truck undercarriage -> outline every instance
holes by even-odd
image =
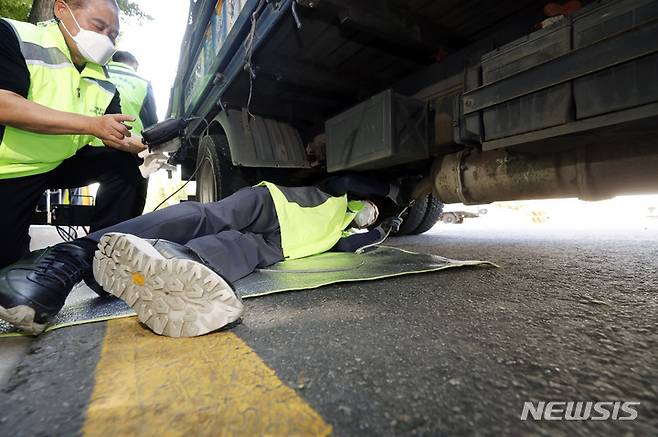
[[[658,192],[658,143],[658,0],[586,1],[564,16],[547,17],[556,7],[543,1],[313,0],[248,0],[220,48],[208,49],[214,37],[216,1],[197,2],[183,47],[183,55],[170,109],[171,115],[202,118],[188,129],[187,146],[179,156],[188,174],[197,177],[199,200],[209,201],[224,197],[242,186],[266,179],[285,184],[310,183],[329,174],[347,171],[367,172],[388,179],[417,178],[419,201],[404,233],[420,233],[440,215],[441,203],[483,204],[495,201],[566,197],[598,200],[621,194]]]

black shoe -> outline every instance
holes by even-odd
[[[111,294],[104,290],[100,284],[96,281],[91,270],[86,272],[83,276],[83,280],[89,289],[90,289],[94,292],[100,297],[107,297]]]
[[[34,252],[19,262],[0,270],[0,318],[14,325],[26,333],[37,335],[45,329],[49,319],[56,315],[62,308],[68,295],[72,289],[82,278],[84,272],[90,270],[92,261],[83,249],[70,243],[62,243],[44,250]]]
[[[106,291],[122,299],[135,310],[140,321],[158,334],[173,337],[191,337],[205,334],[221,328],[237,320],[243,312],[243,304],[230,285],[221,275],[209,268],[197,254],[188,248],[165,240],[145,240],[129,234],[110,233],[102,237],[93,262],[94,276]]]

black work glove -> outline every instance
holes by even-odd
[[[380,226],[384,231],[386,233],[390,232],[395,233],[399,232],[399,230],[402,224],[403,220],[399,217],[391,217],[386,219],[382,222]]]

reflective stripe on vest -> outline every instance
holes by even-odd
[[[71,63],[67,57],[57,48],[45,48],[32,43],[25,42],[21,42],[21,51],[25,59],[27,65],[41,65],[53,68],[69,68]]]
[[[343,231],[347,228],[354,219],[356,213],[347,207],[352,206],[358,208],[359,203],[348,202],[346,196],[332,197],[318,189],[311,187],[292,188],[280,187],[267,181],[258,185],[267,187],[273,199],[280,225],[282,246],[284,257],[288,259],[296,259],[326,252],[335,246],[343,235]]]
[[[38,104],[57,110],[91,116],[104,115],[114,96],[117,89],[108,79],[103,67],[96,64],[88,63],[82,72],[78,71],[72,62],[69,50],[58,26],[54,21],[36,25],[5,19],[15,31],[30,75],[30,84],[27,99]],[[14,178],[44,173],[50,171],[75,154],[79,149],[92,142],[95,137],[87,135],[48,135],[29,132],[7,126],[0,147],[0,179]]]
[[[140,134],[148,126],[144,126],[142,117],[142,113],[147,95],[149,82],[140,76],[131,68],[125,64],[116,62],[111,62],[108,66],[108,71],[110,79],[117,88],[120,94],[121,98],[122,113],[136,117],[136,121],[132,124],[133,128],[133,132]]]

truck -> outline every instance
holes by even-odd
[[[488,210],[480,208],[476,210],[477,212],[472,211],[460,210],[449,210],[451,211],[443,210],[438,220],[446,224],[463,224],[465,219],[475,219],[487,214]]]
[[[420,234],[431,228],[441,216],[443,204],[479,205],[499,201],[565,198],[600,200],[624,194],[656,193],[658,188],[658,0],[570,1],[562,4],[533,0],[198,0],[191,2],[189,24],[182,44],[179,68],[170,99],[169,115],[191,120],[174,160],[183,167],[184,178],[197,180],[197,200],[206,203],[224,198],[242,187],[268,180],[285,185],[308,185],[332,175],[353,171],[411,185],[416,199],[406,215],[400,234]]]

